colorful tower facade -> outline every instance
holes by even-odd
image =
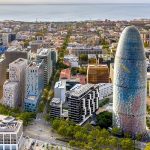
[[[122,129],[123,129],[124,132],[128,132],[134,135],[138,133],[144,133],[146,129],[146,84],[147,80],[146,71],[146,59],[143,46],[139,32],[134,26],[130,26],[130,27],[125,28],[121,35],[118,45],[118,46],[115,59],[114,70],[114,77],[113,98],[113,123],[114,127],[118,127]]]

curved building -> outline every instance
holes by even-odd
[[[140,35],[136,27],[132,26],[125,28],[121,35],[118,45],[118,46],[115,58],[114,73],[114,77],[113,98],[113,123],[114,127],[118,127],[123,129],[124,132],[128,132],[134,134],[132,135],[139,133],[144,133],[146,129],[146,84],[147,80],[146,71],[146,59],[143,46]]]

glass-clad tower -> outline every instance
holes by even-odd
[[[118,127],[122,129],[123,129],[124,132],[129,132],[133,134],[133,135],[139,133],[144,133],[146,129],[146,83],[147,79],[146,72],[146,59],[144,51],[143,44],[141,40],[140,34],[136,27],[132,26],[125,28],[121,35],[118,45],[118,46],[115,58],[114,71],[114,77],[113,98],[113,123],[114,127]]]

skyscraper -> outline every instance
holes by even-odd
[[[25,93],[24,108],[26,111],[35,112],[37,109],[37,107],[39,103],[44,86],[44,70],[43,61],[39,62],[35,62],[35,61],[31,63],[27,66],[26,71],[25,89]]]
[[[50,78],[52,74],[52,65],[51,54],[51,50],[50,49],[46,49],[40,48],[42,49],[38,49],[37,52],[37,61],[39,61],[43,60],[44,66],[44,86],[46,86],[49,82]]]
[[[124,132],[128,132],[134,135],[138,133],[144,133],[146,129],[146,77],[146,59],[143,46],[140,35],[138,31],[134,26],[130,26],[130,27],[125,28],[121,35],[118,45],[118,46],[115,59],[114,70],[114,77],[113,98],[113,123],[114,127],[118,127],[122,129],[123,129]]]
[[[23,99],[24,101],[25,83],[25,71],[27,64],[27,60],[22,58],[20,58],[16,60],[9,64],[9,81],[14,82],[18,82],[19,89],[18,93],[19,97],[18,95],[18,100],[17,105],[20,105],[18,106],[22,105]]]

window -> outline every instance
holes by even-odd
[[[9,145],[5,145],[5,150],[10,150],[10,146]]]
[[[1,150],[3,150],[3,146],[1,144],[0,149]]]
[[[14,144],[12,147],[12,150],[16,150],[16,146]]]

